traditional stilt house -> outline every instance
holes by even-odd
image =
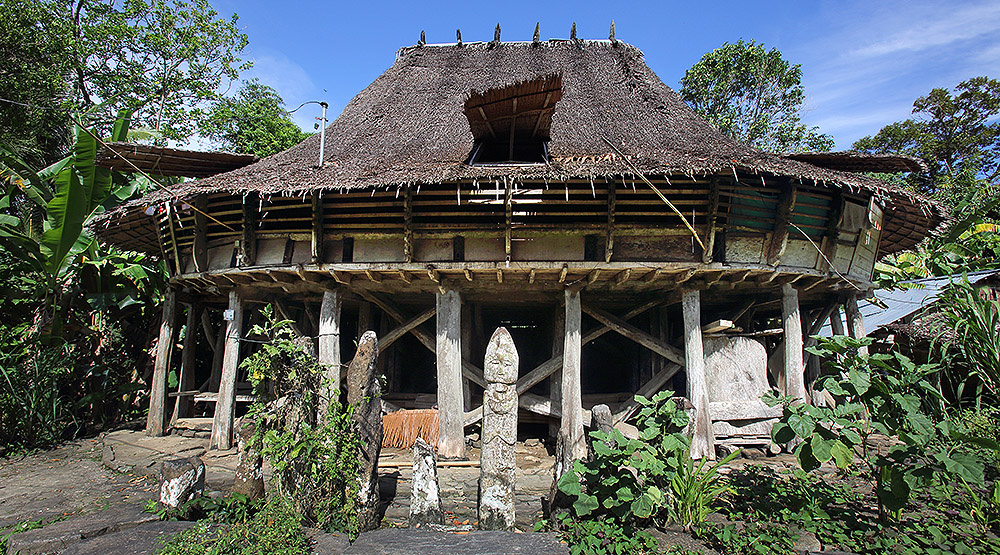
[[[772,412],[757,399],[771,385],[808,400],[811,378],[802,344],[844,306],[850,332],[864,336],[855,301],[868,292],[875,259],[915,245],[942,219],[934,205],[857,172],[919,169],[915,160],[843,154],[774,156],[729,139],[685,105],[644,63],[641,51],[611,39],[417,45],[399,50],[394,65],[354,98],[326,131],[322,161],[318,134],[287,151],[232,171],[159,190],[108,215],[101,235],[120,247],[161,254],[170,266],[171,291],[165,303],[149,416],[149,434],[167,430],[168,398],[181,422],[195,411],[213,416],[212,446],[230,447],[233,420],[242,402],[240,359],[254,344],[244,339],[257,307],[270,302],[305,335],[316,338],[319,359],[337,369],[351,357],[356,339],[366,329],[378,331],[387,407],[439,409],[439,456],[463,457],[467,429],[480,418],[484,345],[499,324],[510,330],[520,354],[521,434],[559,434],[568,454],[580,456],[591,405],[609,403],[620,422],[633,413],[632,396],[671,387],[696,408],[695,455],[712,457],[714,443],[766,443]],[[174,356],[174,337],[184,305],[187,311],[183,357]],[[167,392],[167,374],[172,367],[181,375],[178,391]]]

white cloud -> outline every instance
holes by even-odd
[[[1000,26],[1000,3],[989,3],[962,8],[949,12],[941,9],[942,5],[935,6],[932,14],[928,13],[922,14],[929,19],[911,20],[905,29],[890,30],[886,38],[851,51],[851,55],[863,57],[882,56],[907,51],[918,51],[933,47],[942,46],[996,32]],[[882,28],[883,33],[887,30]]]

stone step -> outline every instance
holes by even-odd
[[[195,522],[179,521],[156,521],[139,525],[133,528],[107,534],[77,543],[62,551],[60,555],[103,555],[107,554],[122,555],[154,555],[160,551],[164,543],[177,534],[194,526]]]
[[[42,528],[27,531],[13,535],[8,541],[7,555],[45,555],[59,553],[71,546],[84,540],[132,528],[149,522],[158,521],[158,516],[143,512],[143,507],[135,505],[114,505],[105,510],[91,513],[50,524]]]

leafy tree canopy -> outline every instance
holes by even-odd
[[[18,104],[0,101],[0,141],[20,153],[25,160],[36,166],[61,156],[69,144],[69,118],[57,109],[66,108],[70,92],[65,77],[72,68],[73,53],[69,20],[59,16],[56,5],[27,0],[0,2],[0,69],[3,97]]]
[[[1000,121],[996,120],[1000,112],[1000,81],[984,76],[965,80],[952,90],[936,87],[927,95],[915,100],[912,112],[916,117],[884,126],[876,135],[862,138],[853,144],[854,149],[875,153],[898,153],[921,157],[929,163],[932,182],[916,182],[916,188],[927,193],[938,192],[963,171],[992,182],[1000,176]]]
[[[92,0],[74,0],[69,6],[77,57],[73,80],[74,94],[81,108],[86,109],[104,103],[112,114],[121,108],[134,112],[133,125],[158,130],[167,139],[184,140],[192,135],[203,112],[198,109],[203,104],[217,99],[250,63],[241,61],[239,55],[249,42],[238,27],[235,13],[230,19],[221,18],[206,0],[125,0],[121,3]]]
[[[766,50],[764,46],[753,41],[746,42],[741,39],[734,44],[727,43],[709,53],[687,71],[681,81],[680,97],[722,131],[741,141],[761,149],[776,152],[803,151],[826,151],[833,148],[834,142],[830,135],[819,133],[816,127],[810,128],[800,122],[805,97],[800,64],[791,65],[777,49]]]
[[[253,154],[259,157],[265,157],[285,150],[299,143],[309,135],[303,132],[299,128],[290,118],[282,99],[274,89],[261,83],[256,78],[246,82],[235,97],[222,99],[214,105],[200,127],[201,134],[220,142],[225,149],[238,153]]]

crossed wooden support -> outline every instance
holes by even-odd
[[[665,304],[668,300],[660,298],[636,307],[619,317],[595,307],[583,305],[581,309],[603,325],[587,332],[582,339],[583,344],[593,341],[610,331],[614,331],[672,362],[639,388],[637,395],[649,396],[660,390],[684,365],[684,354],[682,350],[644,332],[627,321],[649,310]],[[415,316],[408,317],[392,302],[374,293],[362,292],[362,297],[374,304],[399,323],[398,327],[388,332],[380,342],[380,348],[384,349],[409,332],[432,353],[436,354],[436,340],[418,326],[435,316],[435,307],[430,308]],[[519,378],[516,384],[520,406],[534,413],[557,418],[561,417],[560,408],[547,399],[528,393],[531,388],[547,378],[562,367],[563,357],[560,353],[550,358]],[[485,387],[482,369],[464,358],[462,364],[463,377]],[[625,421],[638,407],[634,400],[628,400],[615,417],[616,422]],[[479,422],[482,417],[482,405],[465,412],[464,425],[468,426]],[[589,421],[589,411],[585,411],[584,422]]]
[[[675,363],[666,367],[640,388],[639,393],[647,396],[658,390],[679,370],[683,367],[684,359],[683,352],[661,340],[650,335],[627,323],[626,321],[665,303],[664,299],[656,299],[631,310],[619,318],[598,309],[584,305],[581,309],[601,322],[602,326],[589,331],[583,337],[580,343],[585,344],[598,338],[610,331],[615,331],[663,356]],[[516,386],[519,397],[519,405],[527,410],[546,416],[561,417],[561,412],[548,400],[526,392],[563,366],[563,355],[557,354],[518,379]],[[465,426],[470,425],[480,421],[483,407],[479,406],[465,413]],[[621,421],[628,417],[634,409],[634,401],[630,401],[625,408],[628,412],[617,415],[616,420]],[[590,420],[585,410],[584,421]]]

